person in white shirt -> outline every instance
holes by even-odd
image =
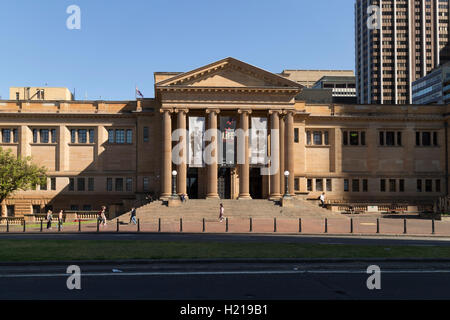
[[[224,218],[223,216],[224,212],[224,208],[222,202],[220,205],[219,214],[219,218],[220,222],[222,222]]]
[[[321,207],[324,208],[325,208],[325,192],[323,192],[320,196],[319,198],[321,203]]]

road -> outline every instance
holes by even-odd
[[[81,290],[68,290],[66,283],[69,276],[66,272],[66,266],[26,266],[0,267],[0,299],[82,299],[122,299],[207,300],[318,300],[401,299],[450,299],[450,263],[393,263],[381,262],[372,264],[380,265],[381,271],[380,278],[381,290],[368,290],[366,283],[369,276],[367,272],[368,263],[302,264],[289,263],[269,264],[256,263],[212,264],[175,264],[123,265],[81,265]]]

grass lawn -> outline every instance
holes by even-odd
[[[66,240],[0,240],[0,262],[15,261],[98,260],[131,259],[157,259],[240,258],[353,258],[357,257],[374,258],[450,258],[450,251],[449,247],[391,246],[339,245],[317,244],[233,243],[203,242],[171,242],[137,241],[130,240],[116,241]]]

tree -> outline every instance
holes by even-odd
[[[9,148],[6,152],[0,147],[0,203],[14,192],[20,190],[26,191],[39,184],[45,184],[47,178],[46,171],[47,171],[45,167],[40,167],[32,163],[31,157],[22,158],[13,156]]]

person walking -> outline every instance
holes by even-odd
[[[59,222],[58,220],[61,230],[63,226],[63,219],[64,211],[62,208],[59,213]]]
[[[52,211],[50,210],[48,210],[46,220],[47,218],[47,229],[51,229],[50,230],[52,229],[51,225],[52,219]]]
[[[103,226],[106,226],[107,223],[106,218],[106,206],[102,206],[101,215],[101,219],[103,223]]]
[[[136,217],[136,209],[133,207],[131,211],[130,222],[131,223],[132,221],[135,225],[137,224]]]
[[[224,208],[222,203],[220,203],[219,214],[219,220],[221,223],[224,219]]]
[[[325,192],[324,192],[320,195],[319,199],[321,203],[320,204],[322,208],[325,208]]]

